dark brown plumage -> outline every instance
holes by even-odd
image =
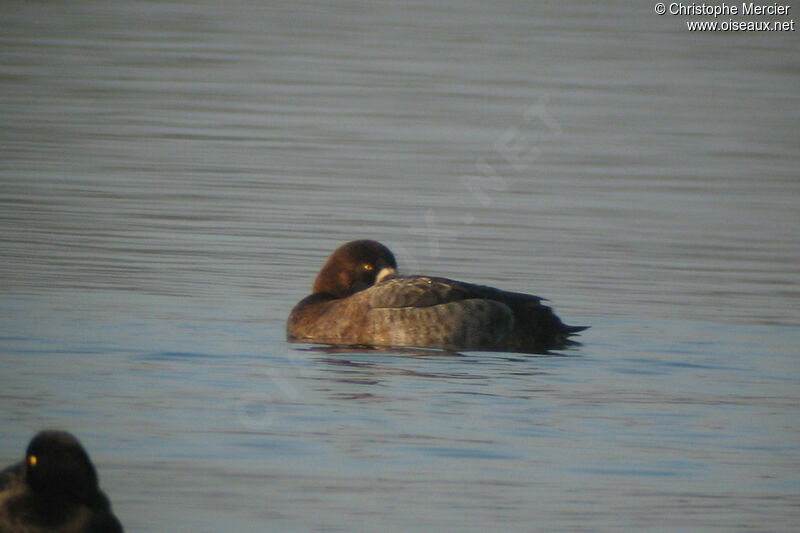
[[[539,297],[436,277],[396,275],[396,261],[388,248],[375,241],[361,240],[347,243],[334,251],[316,278],[311,295],[299,302],[290,313],[287,324],[287,335],[289,340],[341,345],[395,346],[438,348],[449,350],[495,350],[540,353],[574,344],[568,337],[587,328],[565,325]]]
[[[24,461],[11,466],[0,472],[0,533],[122,533],[122,527],[112,512],[108,499],[99,488],[96,472],[86,452],[77,439],[69,433],[61,431],[42,431],[33,438],[27,449]]]

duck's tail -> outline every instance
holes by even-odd
[[[565,325],[564,327],[567,335],[571,335],[576,334],[582,331],[586,330],[590,328],[590,326],[575,326]]]

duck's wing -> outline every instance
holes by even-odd
[[[586,328],[565,325],[553,311],[538,296],[514,292],[442,278],[422,276],[390,277],[354,296],[367,306],[375,330],[371,333],[375,338],[391,340],[385,344],[434,345],[446,345],[466,347],[508,348],[518,351],[540,353],[570,345],[568,337]],[[408,336],[408,332],[415,332],[413,341]]]
[[[539,304],[543,298],[532,295],[504,291],[490,287],[461,282],[445,278],[422,276],[393,276],[359,293],[371,308],[389,308],[428,307],[474,299],[491,300],[505,304],[511,307],[522,305]]]
[[[443,278],[412,276],[408,277],[391,277],[350,297],[361,301],[367,310],[367,319],[364,334],[376,345],[430,347],[451,350],[460,350],[489,348],[506,343],[514,321],[511,309],[503,303],[488,298],[469,284]]]

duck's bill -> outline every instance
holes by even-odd
[[[395,268],[389,267],[383,267],[379,272],[376,277],[375,283],[379,283],[388,277],[398,274]]]

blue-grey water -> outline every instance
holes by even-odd
[[[796,531],[800,525],[800,61],[797,32],[687,32],[686,17],[654,14],[653,4],[449,0],[445,2],[4,2],[0,24],[0,466],[20,460],[30,436],[43,427],[68,428],[87,446],[122,524],[131,532],[390,531]],[[284,321],[333,247],[355,238],[376,238],[395,250],[402,271],[441,275],[545,296],[568,323],[591,326],[580,345],[547,357],[499,353],[354,352],[285,343]]]

